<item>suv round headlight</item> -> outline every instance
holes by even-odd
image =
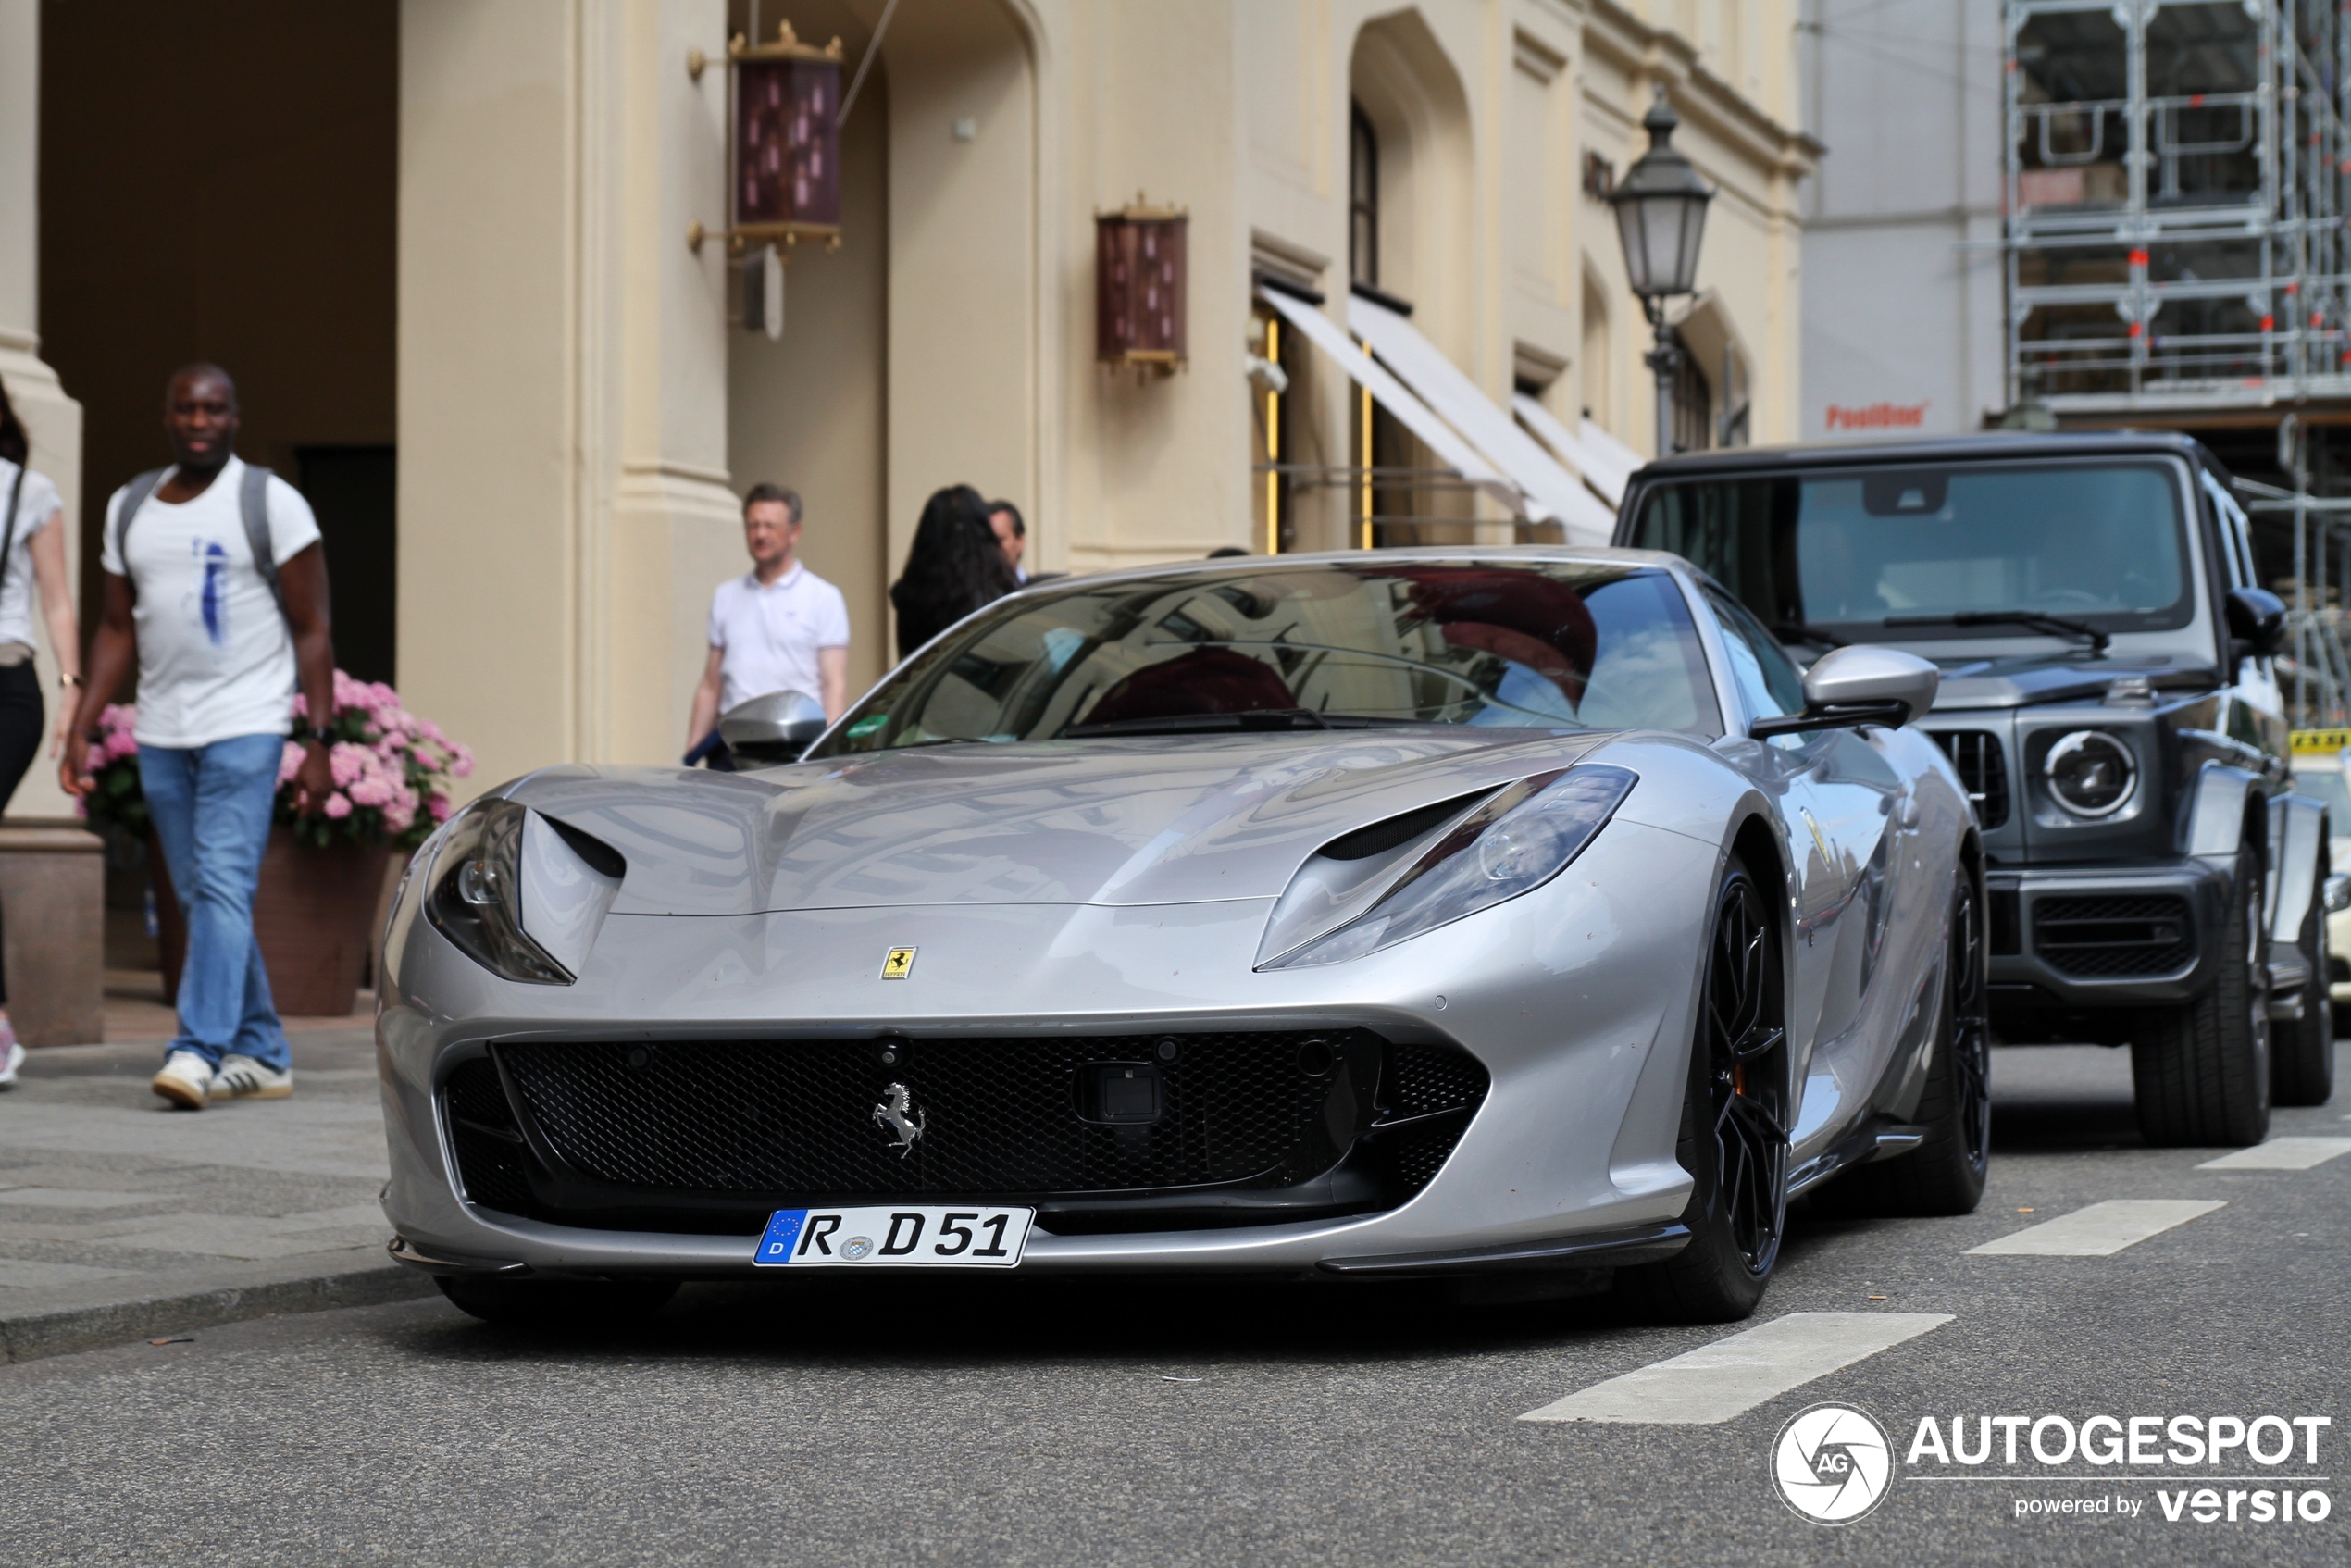
[[[2043,768],[2052,794],[2065,810],[2082,817],[2103,818],[2119,811],[2133,797],[2140,769],[2131,746],[2116,737],[2100,731],[2082,730],[2066,735],[2051,748]]]

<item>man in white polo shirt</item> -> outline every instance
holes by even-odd
[[[333,713],[328,579],[319,531],[310,506],[292,487],[233,454],[239,419],[234,383],[217,366],[193,365],[175,374],[168,387],[165,425],[177,462],[119,489],[108,504],[103,546],[104,600],[84,687],[61,768],[62,786],[80,795],[94,786],[84,761],[101,714],[136,662],[140,785],[189,934],[177,997],[180,1027],[152,1084],[155,1093],[188,1110],[225,1098],[282,1099],[293,1087],[290,1055],[252,926],[252,912],[290,730],[304,747],[294,778],[298,810],[323,809],[334,783],[322,731],[291,723],[297,676],[311,716]]]
[[[709,625],[707,666],[693,696],[688,746],[690,753],[710,735],[720,714],[752,698],[784,690],[797,691],[819,700],[829,721],[846,708],[846,661],[851,630],[844,598],[833,585],[817,577],[794,558],[801,531],[802,502],[796,492],[762,482],[746,493],[743,509],[746,545],[754,567],[748,575],[722,583],[715,592]]]

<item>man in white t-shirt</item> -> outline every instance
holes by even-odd
[[[802,501],[793,491],[763,482],[747,492],[743,510],[746,545],[753,564],[753,572],[720,584],[714,596],[708,632],[709,656],[694,695],[688,740],[690,753],[710,736],[718,715],[753,697],[786,690],[797,691],[820,701],[828,722],[846,708],[846,663],[850,628],[845,601],[837,588],[809,571],[794,556],[801,531]]]
[[[108,505],[103,548],[104,606],[74,726],[81,744],[69,746],[60,769],[63,787],[80,795],[93,787],[83,756],[101,713],[136,661],[138,762],[143,793],[188,933],[177,997],[180,1028],[151,1087],[158,1095],[188,1110],[225,1098],[282,1098],[292,1091],[291,1059],[252,926],[252,911],[290,729],[304,747],[295,780],[297,810],[322,809],[333,786],[324,731],[291,722],[297,674],[312,718],[333,714],[328,581],[319,531],[309,505],[290,484],[248,469],[233,452],[239,420],[234,384],[217,366],[193,365],[174,374],[167,393],[165,426],[177,464],[116,492]],[[267,536],[267,566],[254,549],[254,534]]]

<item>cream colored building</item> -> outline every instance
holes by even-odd
[[[850,599],[854,686],[890,662],[887,597],[926,495],[958,480],[1021,504],[1035,569],[1082,571],[1246,548],[1589,534],[1611,468],[1654,449],[1647,327],[1626,289],[1604,185],[1646,144],[1636,123],[1660,85],[1684,119],[1675,142],[1719,189],[1688,319],[1690,432],[1768,442],[1798,433],[1798,183],[1820,150],[1797,132],[1794,0],[900,0],[841,133],[842,243],[792,256],[781,341],[746,330],[724,244],[688,245],[689,226],[725,227],[728,69],[689,70],[753,25],[750,0],[247,0],[236,23],[129,61],[38,0],[0,0],[0,369],[89,537],[106,492],[162,454],[144,411],[173,362],[216,356],[243,378],[249,453],[350,492],[327,527],[340,626],[397,605],[366,643],[417,709],[477,748],[482,784],[557,761],[664,762],[679,752],[713,585],[742,568],[736,496],[762,479],[795,485],[808,500],[804,556]],[[138,111],[142,69],[197,75],[184,51],[234,47],[282,64],[343,73],[331,93],[279,129],[230,88],[220,154],[193,193],[202,220],[105,243],[202,247],[222,274],[175,316],[106,271],[84,183],[136,210],[141,154],[88,116]],[[1188,363],[1167,376],[1095,363],[1095,218],[1140,197],[1188,215]],[[1500,448],[1525,440],[1585,489],[1568,508],[1449,480],[1447,456],[1345,372],[1357,279],[1484,400],[1466,411],[1449,371],[1403,378],[1479,454],[1523,479]],[[883,0],[762,0],[757,31],[841,42],[850,72],[871,47]],[[397,497],[371,525],[357,453],[378,453]],[[41,769],[11,809],[56,810]],[[1328,354],[1286,312],[1319,313]]]

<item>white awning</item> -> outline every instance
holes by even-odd
[[[1315,307],[1296,297],[1270,289],[1261,289],[1258,296],[1301,331],[1431,450],[1437,459],[1466,480],[1486,489],[1520,516],[1529,512],[1522,489],[1500,472]]]
[[[1621,504],[1628,470],[1623,470],[1574,434],[1538,401],[1523,392],[1513,395],[1513,409],[1522,422],[1560,458],[1582,476],[1584,481],[1611,505]],[[1586,421],[1586,430],[1596,429]]]
[[[1486,395],[1475,383],[1399,314],[1358,293],[1350,297],[1349,324],[1432,407],[1488,457],[1534,501],[1536,515],[1559,521],[1572,543],[1606,545],[1613,531],[1614,515]]]
[[[1610,481],[1618,491],[1620,503],[1623,489],[1634,472],[1645,466],[1648,460],[1586,417],[1580,424],[1580,438],[1585,449],[1604,463],[1611,466]]]

